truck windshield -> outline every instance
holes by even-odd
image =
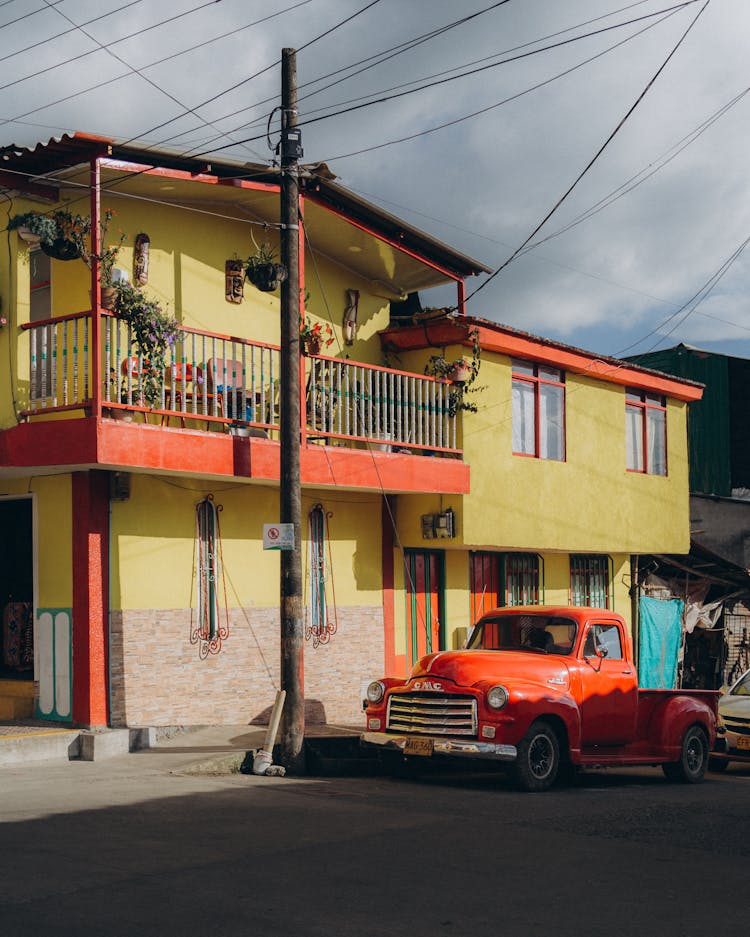
[[[570,654],[574,645],[576,634],[576,623],[571,619],[546,615],[503,615],[484,618],[477,623],[466,646],[470,649],[501,650],[520,650],[562,655]]]

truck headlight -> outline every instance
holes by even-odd
[[[383,683],[379,681],[373,681],[368,685],[366,693],[367,701],[370,703],[375,704],[379,703],[383,700],[385,693],[385,687]]]
[[[508,700],[508,691],[503,685],[497,685],[487,690],[486,698],[488,706],[493,709],[500,710],[505,706]]]

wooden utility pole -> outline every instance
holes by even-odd
[[[297,119],[296,50],[287,48],[282,50],[281,140],[280,149],[281,180],[280,185],[281,260],[288,274],[281,287],[280,416],[280,523],[294,525],[294,548],[280,552],[280,599],[281,689],[287,692],[282,718],[280,746],[282,763],[290,773],[304,773],[303,617],[302,608],[300,446],[301,427],[299,310],[300,302],[298,160],[302,154]]]

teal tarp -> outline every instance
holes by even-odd
[[[677,599],[664,600],[642,597],[639,602],[640,620],[640,638],[639,681],[641,688],[662,689],[671,689],[675,687],[678,655],[681,641],[683,602]]]

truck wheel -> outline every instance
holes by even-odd
[[[708,755],[709,749],[707,735],[701,726],[693,726],[688,729],[683,738],[680,759],[676,762],[662,765],[662,769],[666,777],[671,781],[686,783],[697,783],[703,780],[708,764]]]
[[[519,789],[529,792],[540,792],[548,789],[555,781],[560,765],[559,743],[556,734],[549,724],[540,720],[532,725],[518,746],[517,759],[514,765],[514,780]]]

